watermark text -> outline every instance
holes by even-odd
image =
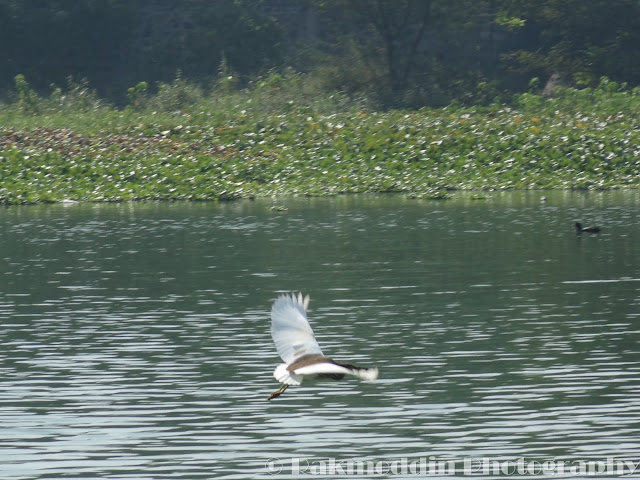
[[[619,459],[613,457],[597,460],[564,460],[560,459],[542,460],[527,459],[523,457],[512,459],[479,458],[443,459],[433,456],[428,457],[369,460],[343,459],[330,458],[324,459],[311,459],[295,457],[289,458],[271,458],[265,464],[265,472],[274,475],[347,476],[378,476],[411,475],[428,477],[433,476],[467,476],[471,477],[488,476],[494,477],[499,476],[521,477],[528,476],[572,476],[607,477],[640,474],[640,460]]]

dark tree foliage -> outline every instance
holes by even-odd
[[[504,57],[512,67],[524,72],[549,76],[554,73],[560,74],[566,83],[581,85],[595,85],[603,75],[618,81],[638,85],[640,80],[640,3],[636,0],[561,0],[544,0],[533,2],[522,0],[503,0],[498,2],[503,15],[521,19],[522,26],[512,33],[516,48],[504,51]]]
[[[248,75],[279,64],[280,56],[281,30],[274,21],[261,14],[255,1],[240,2],[231,0],[204,1],[200,0],[180,0],[165,3],[162,17],[154,16],[149,7],[143,13],[146,20],[146,30],[141,41],[139,62],[142,72],[150,72],[154,80],[170,80],[179,69],[187,77],[194,79],[205,79],[216,74],[223,60],[231,70],[240,74]]]
[[[171,82],[179,71],[182,78],[206,84],[223,70],[245,80],[287,67],[306,72],[324,72],[325,88],[374,94],[389,106],[441,105],[454,100],[471,103],[492,101],[496,96],[525,89],[533,75],[545,79],[557,73],[569,84],[581,86],[597,84],[603,76],[634,86],[640,84],[640,1],[631,0],[381,0],[0,0],[0,92],[12,90],[15,76],[21,74],[36,91],[46,94],[55,86],[65,86],[70,76],[75,83],[85,79],[99,94],[117,102],[125,102],[127,89],[144,81],[153,89],[160,82]]]
[[[99,83],[106,84],[116,79],[126,67],[127,52],[130,47],[131,34],[135,26],[135,9],[129,0],[101,0],[85,1],[63,0],[33,0],[28,2],[17,0],[0,0],[0,79],[3,84],[11,83],[15,74],[24,74],[36,88],[48,88],[50,84],[63,85],[69,75],[81,78],[86,77]]]
[[[384,74],[377,78],[377,92],[388,98],[392,104],[438,104],[447,103],[455,97],[466,96],[480,84],[486,84],[500,74],[498,50],[505,39],[501,32],[502,28],[493,22],[495,14],[488,1],[460,0],[456,2],[445,0],[309,0],[323,12],[334,36],[326,41],[338,41],[346,36],[361,49],[361,55],[368,55],[369,64],[376,64],[371,60],[372,54],[378,57],[378,70]]]
[[[354,0],[345,2],[340,2],[344,8],[350,8],[360,17],[371,24],[374,28],[383,48],[386,61],[389,86],[392,92],[400,92],[407,88],[410,75],[416,66],[417,54],[419,48],[428,28],[435,22],[434,17],[438,17],[433,11],[433,0],[401,0],[397,1],[387,0]]]
[[[206,80],[216,75],[223,58],[230,69],[242,74],[250,74],[279,64],[280,29],[274,21],[259,13],[256,0],[241,2],[230,0],[203,1],[198,0],[0,0],[0,87],[8,88],[17,74],[23,74],[35,89],[46,92],[52,84],[60,86],[67,83],[67,78],[85,79],[102,94],[111,97],[123,96],[126,88],[141,81],[152,83],[172,80],[179,71],[193,80]]]

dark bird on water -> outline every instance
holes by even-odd
[[[592,233],[599,233],[601,230],[601,228],[597,226],[593,226],[583,227],[581,223],[577,222],[575,223],[577,233],[583,233],[581,232]]]
[[[291,385],[299,386],[305,376],[312,376],[340,380],[346,375],[351,375],[363,380],[375,380],[378,376],[378,368],[366,368],[344,363],[339,363],[325,356],[319,347],[307,318],[306,312],[309,304],[309,296],[303,297],[301,293],[297,295],[282,295],[276,299],[272,307],[271,316],[272,320],[271,333],[278,353],[285,363],[278,365],[274,372],[274,377],[283,385],[269,396],[268,400],[278,397]]]

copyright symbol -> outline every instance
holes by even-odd
[[[283,467],[282,463],[280,459],[274,458],[269,458],[265,463],[265,468],[266,472],[270,475],[274,475],[278,474],[282,471]]]

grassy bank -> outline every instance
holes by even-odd
[[[520,95],[509,106],[502,104],[468,108],[455,106],[434,110],[378,112],[365,102],[336,95],[310,96],[303,78],[273,76],[242,92],[221,84],[208,93],[179,79],[149,97],[144,88],[131,92],[131,105],[120,110],[103,104],[89,90],[78,87],[40,99],[25,86],[12,102],[3,105],[0,114],[0,203],[12,204],[65,201],[112,201],[177,199],[206,200],[291,194],[318,195],[369,192],[403,192],[417,196],[438,196],[444,191],[463,189],[588,189],[639,188],[640,179],[640,90],[629,91],[605,81],[595,90],[563,90],[556,98],[546,99],[530,94]]]

